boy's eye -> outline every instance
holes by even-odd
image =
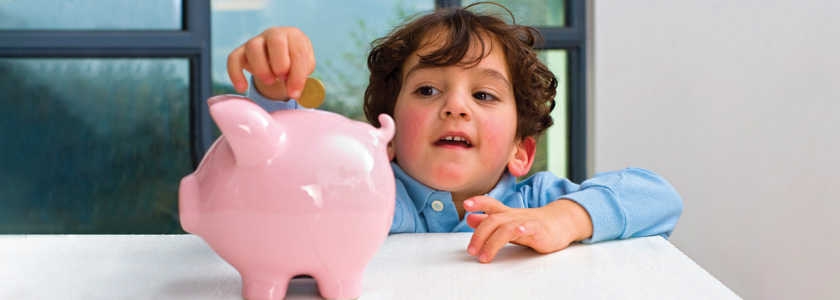
[[[488,93],[482,92],[478,92],[474,94],[473,93],[473,97],[478,100],[487,101],[496,100],[496,98],[492,95]]]
[[[420,87],[416,92],[421,95],[426,96],[431,96],[436,95],[440,93],[440,91],[432,87],[426,86],[422,86],[424,87]]]

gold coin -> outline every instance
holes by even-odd
[[[319,106],[323,103],[325,96],[325,90],[324,86],[318,79],[312,78],[307,78],[305,85],[297,102],[302,106],[308,108],[315,108]]]

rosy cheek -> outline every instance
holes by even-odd
[[[508,152],[506,146],[511,144],[513,142],[515,133],[515,122],[512,122],[512,125],[507,122],[502,122],[497,119],[491,119],[482,123],[481,127],[484,134],[483,143],[492,153],[501,154]],[[506,159],[503,154],[499,159]]]
[[[426,118],[424,114],[418,110],[403,110],[405,111],[395,112],[396,132],[396,150],[397,159],[410,160],[416,157],[420,149],[418,146],[422,145],[422,134],[421,130],[426,126]]]

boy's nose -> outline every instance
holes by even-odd
[[[458,96],[453,95],[448,98],[444,106],[441,110],[441,118],[443,119],[451,117],[461,118],[467,121],[469,121],[471,118],[468,107],[465,104],[465,100]]]
[[[448,111],[446,111],[446,116],[450,116],[455,115],[452,112]],[[467,115],[467,114],[462,112],[462,113],[457,114],[461,117],[466,117]]]

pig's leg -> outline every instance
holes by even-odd
[[[362,289],[363,269],[356,272],[348,272],[341,274],[322,274],[319,276],[313,276],[317,281],[321,296],[327,299],[355,299],[360,297],[362,293]]]
[[[282,299],[285,297],[291,277],[289,276],[253,277],[247,277],[243,276],[243,298],[250,300],[271,300]]]

